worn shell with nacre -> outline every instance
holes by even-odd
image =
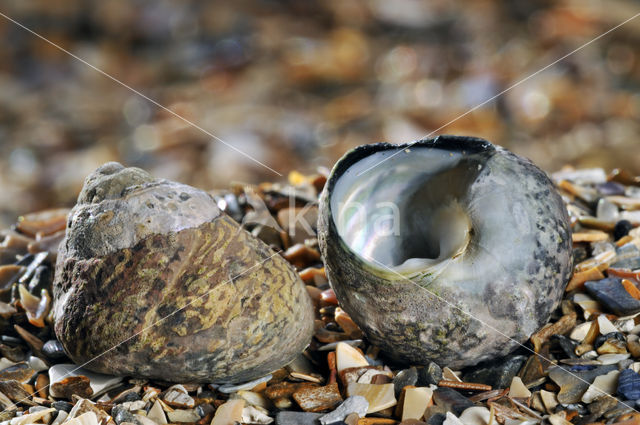
[[[562,201],[546,174],[529,161],[482,139],[450,136],[442,136],[410,144],[394,145],[385,143],[361,146],[349,152],[334,166],[320,200],[319,241],[328,277],[341,305],[372,341],[392,358],[422,364],[432,361],[453,367],[461,367],[508,354],[548,321],[553,310],[558,306],[571,271],[571,237],[567,213]]]

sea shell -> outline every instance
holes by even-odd
[[[363,330],[371,341],[393,358],[426,365],[430,360],[452,367],[462,367],[507,354],[547,322],[552,311],[558,306],[571,271],[571,240],[568,216],[561,200],[548,176],[529,161],[481,139],[450,136],[442,136],[410,145],[377,144],[360,146],[349,152],[335,165],[320,199],[319,241],[328,277],[342,307]]]
[[[304,349],[311,339],[313,324],[313,308],[303,282],[284,259],[259,240],[253,237],[219,209],[211,196],[205,192],[183,184],[154,178],[141,169],[124,167],[117,163],[107,163],[88,176],[67,224],[66,236],[60,246],[54,285],[54,317],[56,334],[72,361],[98,372],[185,382],[237,382],[257,378],[285,365]]]

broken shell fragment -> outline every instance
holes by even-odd
[[[342,307],[374,343],[395,359],[421,364],[433,361],[455,368],[506,355],[547,322],[551,313],[558,305],[571,272],[571,238],[568,216],[561,198],[545,173],[527,160],[481,139],[448,136],[403,145],[377,144],[360,146],[348,152],[334,167],[320,199],[319,242],[329,280]]]
[[[141,169],[124,167],[117,163],[107,163],[89,175],[68,220],[66,235],[60,246],[54,282],[54,309],[55,331],[70,358],[76,363],[98,372],[184,382],[238,382],[258,378],[287,364],[309,344],[313,328],[313,308],[304,285],[290,265],[261,241],[253,237],[219,209],[212,196],[201,190],[182,184],[153,177]]]

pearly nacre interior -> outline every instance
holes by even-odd
[[[464,251],[474,229],[468,210],[471,201],[469,188],[481,170],[483,161],[482,154],[463,154],[454,151],[424,147],[413,147],[402,151],[388,150],[376,152],[360,160],[348,168],[337,180],[331,200],[332,217],[341,238],[352,251],[374,266],[391,268],[397,272],[411,272],[429,267],[455,257]]]

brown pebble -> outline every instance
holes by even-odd
[[[308,266],[319,262],[321,258],[320,253],[316,250],[306,245],[299,243],[289,248],[283,253],[283,257],[298,269],[302,269]]]
[[[308,267],[300,272],[299,274],[302,280],[307,284],[315,286],[318,286],[318,281],[322,282],[327,280],[324,267],[318,268],[312,267]]]
[[[593,230],[595,231],[582,232],[572,233],[572,240],[574,243],[581,242],[596,242],[605,241],[609,239],[609,234],[605,232],[601,231]]]
[[[335,351],[333,351],[327,354],[327,362],[330,373],[329,376],[328,384],[336,383],[338,374],[337,371],[337,364],[336,355]]]
[[[317,175],[311,182],[311,183],[319,194],[322,191],[327,180],[327,177],[323,175]]]
[[[0,344],[0,354],[5,357],[14,362],[20,362],[26,359],[26,355],[21,346],[17,346],[13,347],[5,344]]]
[[[582,342],[583,344],[587,344],[591,345],[593,344],[600,333],[599,324],[597,320],[593,320],[590,326],[589,330],[586,335]]]
[[[35,386],[37,393],[38,396],[46,399],[48,396],[49,378],[47,374],[42,373],[38,374],[38,375],[36,379]]]
[[[583,227],[593,229],[601,230],[607,232],[612,232],[615,227],[615,222],[612,222],[600,220],[594,217],[584,216],[584,217],[578,217],[578,221]]]
[[[616,420],[612,425],[640,425],[640,414],[636,412],[633,412],[619,416]]]
[[[29,405],[34,405],[37,404],[30,400],[31,395],[25,388],[21,383],[15,380],[7,380],[5,381],[0,381],[0,392],[5,395],[14,402]]]
[[[598,354],[626,354],[627,350],[626,343],[614,338],[612,338],[607,340],[601,345],[596,350]]]
[[[407,385],[401,389],[400,395],[399,395],[397,403],[394,410],[394,415],[401,418],[403,413],[403,410],[405,402],[405,398],[407,389],[416,388],[414,385]]]
[[[631,354],[634,359],[636,359],[640,358],[640,342],[638,341],[629,341],[627,344],[627,348]]]
[[[398,421],[392,419],[384,418],[379,418],[372,417],[368,418],[360,418],[357,423],[359,425],[393,425],[398,424]]]
[[[640,271],[636,271],[636,272],[625,269],[610,268],[606,270],[609,277],[617,277],[629,279],[633,279],[636,281],[640,281]]]
[[[626,185],[640,185],[640,179],[632,174],[626,170],[618,168],[614,169],[608,174],[607,179],[608,181],[612,181]]]
[[[321,412],[333,409],[343,401],[339,391],[337,383],[333,383],[322,387],[304,388],[297,391],[293,394],[293,398],[304,411],[311,412]]]
[[[334,317],[336,322],[344,331],[351,339],[359,339],[363,337],[363,332],[358,326],[345,311],[344,311],[340,307],[336,308]]]
[[[0,380],[4,381],[9,380],[15,380],[20,382],[24,382],[29,380],[35,373],[35,372],[26,362],[22,362],[11,366],[0,371]]]
[[[416,419],[408,419],[403,421],[398,425],[427,425],[427,423]]]
[[[57,398],[71,399],[74,394],[82,398],[88,398],[94,393],[90,385],[90,381],[88,377],[80,375],[78,376],[68,377],[58,382],[54,383],[50,386],[50,393],[52,397]]]
[[[536,355],[530,356],[518,375],[521,379],[525,385],[535,381],[546,376],[546,369],[543,364],[540,358]]]
[[[530,339],[534,347],[534,352],[539,353],[543,343],[547,342],[552,335],[563,335],[571,331],[575,327],[576,321],[576,313],[563,316],[556,322],[546,326],[532,335]]]
[[[640,300],[640,291],[638,288],[631,280],[627,279],[623,279],[621,282],[622,285],[627,292],[631,296],[635,299]]]
[[[344,423],[348,425],[357,425],[358,421],[360,418],[360,416],[356,413],[351,413],[344,419]]]
[[[582,343],[575,347],[574,353],[578,356],[581,356],[586,353],[590,351],[594,348],[592,344]]]
[[[319,385],[312,383],[298,383],[282,382],[274,385],[270,385],[265,389],[264,394],[266,397],[272,400],[291,397],[296,391],[306,388],[315,388]]]
[[[267,385],[267,382],[262,382],[250,390],[253,392],[261,392],[266,389]]]
[[[14,265],[2,265],[0,268],[0,288],[4,288],[9,286],[16,282],[19,277],[26,269],[26,267]]]
[[[563,412],[565,412],[565,419],[570,422],[573,419],[578,415],[578,412],[575,410],[568,410]]]
[[[489,391],[493,388],[490,386],[485,384],[477,383],[462,382],[447,380],[442,380],[438,382],[438,386],[464,390],[467,391]]]
[[[329,304],[338,305],[338,301],[335,293],[332,289],[328,289],[324,291],[323,291],[321,295],[321,300]]]
[[[603,274],[598,267],[594,267],[583,271],[575,273],[573,275],[566,287],[565,291],[568,292],[578,289],[583,289],[585,282],[593,280],[600,280],[604,278]]]
[[[39,233],[45,235],[49,235],[65,229],[69,209],[63,208],[58,209],[53,209],[22,215],[24,216],[19,217],[16,227],[21,232],[34,237]]]
[[[14,325],[14,328],[22,338],[25,341],[38,357],[43,358],[47,358],[41,351],[44,345],[44,342],[34,335],[29,332],[25,329],[18,325]]]

